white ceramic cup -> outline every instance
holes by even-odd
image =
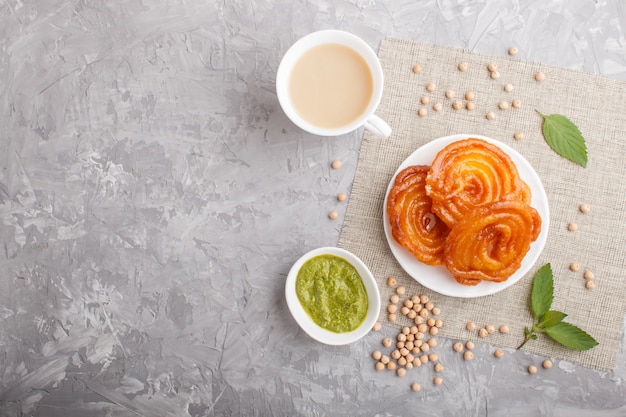
[[[283,110],[292,122],[302,129],[310,133],[322,136],[336,136],[348,133],[362,127],[379,136],[388,137],[391,133],[391,129],[387,123],[374,114],[380,102],[382,96],[384,80],[381,64],[376,54],[362,39],[348,32],[336,30],[324,30],[309,34],[300,39],[289,48],[282,59],[277,72],[276,87],[279,102]],[[371,72],[373,81],[373,91],[366,109],[358,118],[343,126],[336,128],[323,128],[310,123],[301,117],[294,107],[289,92],[289,85],[291,74],[295,65],[304,54],[312,48],[324,44],[339,44],[350,47],[360,55],[366,62]]]

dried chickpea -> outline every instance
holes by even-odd
[[[406,369],[409,370],[413,368],[413,366],[412,362],[407,362],[405,366]]]
[[[445,97],[449,99],[454,98],[455,96],[455,92],[452,90],[447,90],[445,93]]]
[[[589,204],[582,204],[579,209],[582,213],[586,214],[589,213],[591,208]]]
[[[416,336],[415,337],[416,341],[420,341],[424,340],[425,335],[423,334],[425,333],[419,332],[418,333],[414,335]]]
[[[466,108],[468,111],[472,111],[475,110],[476,106],[474,102],[467,102],[466,104]]]
[[[470,331],[471,331],[475,330],[476,326],[475,323],[471,322],[468,322],[466,325],[466,329]]]
[[[411,299],[406,299],[403,303],[404,306],[408,308],[412,308],[413,307],[413,303]]]
[[[396,368],[396,363],[392,361],[391,361],[386,365],[388,370],[395,370]]]
[[[508,51],[508,54],[512,56],[516,55],[518,52],[518,48],[513,46],[514,47],[510,47]]]
[[[534,77],[536,81],[540,82],[544,80],[545,78],[545,74],[542,72],[537,72]]]
[[[331,166],[333,169],[337,169],[341,168],[342,164],[343,163],[339,160],[334,160],[331,164]]]
[[[537,372],[537,367],[533,365],[530,365],[528,368],[528,372],[531,374],[536,374]]]
[[[418,295],[415,295],[411,296],[410,300],[413,302],[414,306],[414,308],[416,304],[420,303],[420,300]]]
[[[426,308],[426,310],[430,311],[434,308],[434,304],[431,302],[430,301],[426,301],[424,305],[424,308]]]
[[[443,106],[442,105],[440,102],[438,102],[434,104],[432,108],[433,108],[433,110],[437,112],[441,111]]]
[[[397,336],[397,341],[402,342],[406,342],[406,335],[402,333],[399,333]]]
[[[417,326],[419,334],[420,333],[426,333],[428,330],[428,325],[426,323],[422,323]]]
[[[410,353],[408,349],[404,348],[400,349],[400,352],[401,356],[405,357]]]
[[[397,318],[396,314],[394,313],[390,313],[392,314],[388,314],[388,321],[393,322],[395,322]]]
[[[419,302],[419,297],[417,303],[414,302],[413,309],[414,311],[419,312],[423,309],[423,305]]]
[[[403,341],[398,341],[396,344],[396,348],[399,349],[404,348],[405,346],[405,342]]]
[[[418,333],[418,329],[417,326],[411,326],[410,329],[410,333],[414,335]]]
[[[422,363],[419,357],[415,357],[413,361],[412,362],[412,363],[414,367],[418,367],[422,365]]]
[[[410,351],[414,348],[414,344],[413,341],[407,341],[405,344],[404,348]],[[409,353],[410,352],[407,352],[407,356]]]
[[[488,336],[489,332],[485,328],[481,328],[478,332],[479,337],[484,337]]]
[[[519,140],[518,141],[523,139],[524,138],[524,134],[521,132],[515,132],[514,137],[515,140]]]
[[[459,71],[463,72],[467,71],[468,67],[468,63],[467,62],[463,62],[458,65],[458,67]]]
[[[338,212],[336,211],[331,211],[330,213],[329,211],[328,217],[332,220],[334,220],[338,218]]]
[[[406,370],[403,368],[398,368],[396,372],[398,377],[404,377],[406,374]]]
[[[583,275],[584,279],[593,279],[595,278],[595,274],[591,271],[590,270],[586,270]]]
[[[413,342],[415,339],[415,335],[413,334],[408,334],[407,336],[406,334],[407,342]]]
[[[500,349],[498,349],[494,352],[494,356],[497,358],[502,358],[504,356],[504,352]]]
[[[497,80],[500,76],[500,73],[497,71],[493,71],[492,73],[491,71],[490,77],[495,80],[496,78]]]
[[[421,391],[421,385],[418,383],[412,383],[411,385],[411,389],[413,392],[417,392]]]
[[[470,351],[465,351],[463,355],[464,360],[469,361],[473,360],[474,356],[472,352]]]
[[[389,299],[389,301],[393,304],[398,304],[399,300],[399,296],[396,294],[392,294]]]
[[[514,88],[512,84],[508,83],[510,84],[505,84],[503,88],[505,92],[512,92]]]
[[[453,109],[458,110],[460,110],[463,106],[463,104],[461,100],[455,100],[452,104]]]
[[[376,350],[377,351],[372,352],[372,358],[376,360],[380,360],[382,357],[382,353],[380,351]]]
[[[428,355],[429,361],[434,362],[436,362],[438,359],[438,355],[436,353],[432,353]]]
[[[427,343],[423,343],[421,347],[421,351],[425,353],[429,351],[430,349],[430,345],[427,344]]]
[[[391,276],[387,278],[387,285],[390,286],[395,286],[397,283],[397,281],[395,277]]]
[[[405,287],[401,285],[396,288],[396,293],[399,295],[404,295],[406,293],[406,289]]]
[[[426,86],[426,90],[430,92],[432,92],[436,90],[436,84],[432,83],[430,83]]]
[[[440,377],[435,377],[433,380],[434,385],[437,385],[438,386],[442,384],[443,383],[443,379]]]
[[[390,362],[390,358],[386,355],[382,355],[382,356],[380,360],[381,363],[385,365],[386,365]]]
[[[517,99],[515,100],[513,100],[511,104],[513,108],[517,108],[521,107],[521,101]]]
[[[416,355],[418,355],[421,351],[420,347],[416,346],[413,346],[415,347],[411,350],[411,354]]]
[[[398,308],[396,304],[389,304],[387,307],[387,312],[391,314],[396,313]]]
[[[375,331],[380,331],[382,327],[382,324],[381,323],[377,321],[373,326],[372,330]]]
[[[420,362],[423,364],[429,363],[428,362],[428,357],[427,355],[423,355],[419,357]]]
[[[392,339],[387,337],[382,340],[382,345],[385,347],[390,347],[392,343]]]
[[[466,349],[470,350],[474,349],[475,346],[473,342],[471,341],[467,341],[465,345]]]
[[[420,298],[420,302],[425,305],[427,303],[430,301],[429,297],[426,295],[420,295],[419,298]]]
[[[428,317],[429,316],[429,312],[426,308],[422,308],[424,309],[420,310],[419,315],[424,318]]]
[[[543,368],[548,369],[552,368],[552,363],[549,359],[545,359],[542,364]]]
[[[578,229],[578,225],[577,224],[572,222],[573,223],[569,223],[567,228],[568,228],[569,231],[576,231]]]
[[[434,338],[430,338],[426,343],[431,347],[436,347],[437,345],[437,340]]]
[[[495,326],[494,326],[490,324],[491,325],[486,325],[485,328],[489,334],[493,334],[495,331]]]
[[[576,272],[580,269],[580,264],[575,262],[571,262],[573,263],[570,263],[569,268],[571,271]]]
[[[434,371],[438,373],[443,372],[444,368],[442,364],[440,363],[436,363],[434,367]]]
[[[341,202],[345,201],[347,197],[346,194],[342,193],[341,193],[337,195],[337,200]]]
[[[400,357],[398,360],[398,365],[404,367],[408,363],[405,357]]]
[[[485,117],[489,120],[493,120],[495,117],[495,113],[493,112],[488,112]]]
[[[412,69],[413,73],[417,73],[416,74],[422,71],[422,67],[418,64],[417,64],[415,65],[414,65]]]
[[[434,336],[438,334],[439,330],[437,327],[431,327],[429,330],[429,334]]]
[[[502,101],[500,103],[499,101],[498,107],[499,109],[504,110],[509,108],[509,106],[508,102]]]
[[[429,96],[422,96],[420,101],[421,101],[422,104],[426,105],[430,103],[430,99]]]
[[[413,311],[404,306],[400,309],[400,310],[402,314],[406,316],[411,311]]]
[[[409,334],[410,332],[410,327],[404,326],[403,328],[402,326],[401,333],[403,333],[405,335]]]
[[[418,316],[415,317],[414,322],[417,325],[422,324],[424,322],[424,318],[418,315]]]
[[[497,71],[497,64],[495,63],[489,63],[487,66],[488,71],[491,72]]]
[[[385,369],[385,364],[384,364],[381,362],[377,362],[375,365],[376,372],[377,371],[381,371]]]
[[[461,352],[463,349],[463,344],[460,342],[456,342],[453,346],[453,350],[457,352]]]
[[[469,91],[467,92],[466,92],[464,97],[465,97],[466,100],[470,101],[474,100],[475,96],[474,92]]]
[[[392,351],[390,355],[393,359],[397,360],[402,356],[400,352],[401,351],[397,349],[393,351]]]
[[[596,287],[595,282],[593,280],[589,280],[585,283],[585,287],[588,289],[592,289]]]
[[[499,332],[504,334],[508,334],[510,330],[508,326],[506,325],[501,325],[499,328]]]
[[[425,108],[420,108],[418,111],[418,116],[423,117],[425,117],[427,114],[427,109]]]
[[[438,319],[436,320],[435,321],[435,327],[439,328],[443,327],[443,321],[439,319]]]
[[[434,307],[431,311],[432,314],[434,315],[438,315],[442,312],[441,311],[438,307]]]
[[[435,326],[435,319],[431,318],[427,319],[426,323],[427,325],[432,327]]]
[[[409,319],[414,319],[416,318],[418,313],[414,310],[413,311],[412,309],[408,311],[407,314],[406,314]]]
[[[414,346],[417,347],[421,347],[424,343],[423,338],[421,339],[416,339],[414,342]]]

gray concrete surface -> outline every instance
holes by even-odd
[[[503,56],[510,45],[518,46],[521,58],[626,80],[626,5],[622,0],[516,1],[405,0],[299,1],[275,0],[143,0],[6,0],[0,4],[0,376],[0,415],[5,416],[444,416],[626,416],[626,353],[620,351],[616,370],[605,374],[556,360],[554,368],[529,376],[525,367],[544,358],[507,351],[503,360],[494,361],[490,345],[477,345],[474,362],[463,362],[443,338],[437,351],[446,367],[442,387],[432,387],[433,370],[424,368],[404,379],[374,371],[370,353],[378,345],[382,334],[370,334],[360,342],[340,348],[320,345],[301,332],[285,306],[282,287],[291,263],[311,248],[336,244],[346,206],[335,201],[337,192],[350,192],[362,132],[326,139],[303,133],[288,121],[278,106],[273,84],[281,55],[298,38],[314,30],[332,28],[347,30],[364,38],[374,49],[385,36],[429,42]],[[334,171],[328,166],[334,158],[345,161],[342,169]],[[414,394],[407,386],[416,379],[424,389]],[[332,208],[341,214],[335,222],[326,217]]]

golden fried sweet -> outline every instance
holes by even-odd
[[[509,156],[498,147],[484,140],[471,138],[450,143],[436,155],[426,180],[426,191],[433,201],[433,212],[451,227],[462,218],[477,208],[498,201],[511,199],[530,203],[531,197],[530,188],[519,176],[516,166]]]
[[[457,221],[446,239],[444,254],[444,264],[458,282],[467,285],[477,285],[481,280],[497,282],[505,281],[520,267],[523,259],[530,248],[530,244],[535,240],[539,233],[541,226],[541,219],[537,211],[524,202],[517,200],[503,200],[476,208]]]
[[[406,168],[397,174],[387,200],[387,211],[393,237],[397,242],[408,250],[420,261],[429,265],[442,265],[442,258],[446,236],[450,233],[447,225],[436,217],[431,210],[432,199],[427,196],[425,189],[426,178],[430,167],[414,165]]]

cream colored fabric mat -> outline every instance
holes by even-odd
[[[544,336],[527,344],[524,350],[554,358],[565,359],[588,367],[605,370],[613,368],[621,339],[625,313],[626,273],[626,111],[624,106],[626,83],[588,74],[521,61],[514,58],[485,56],[449,48],[393,39],[382,41],[379,54],[386,79],[383,98],[377,114],[387,121],[393,129],[392,136],[386,140],[364,133],[358,165],[339,244],[359,256],[371,269],[378,281],[382,299],[381,321],[388,323],[386,311],[391,290],[386,284],[387,276],[395,276],[408,290],[408,294],[428,294],[441,309],[444,326],[439,334],[447,338],[483,342],[504,347],[517,347],[523,339],[523,327],[531,324],[529,298],[532,276],[541,265],[550,262],[555,276],[555,299],[552,307],[568,314],[566,321],[581,327],[601,343],[590,351],[578,352],[563,348]],[[386,189],[397,167],[418,147],[436,138],[457,133],[474,133],[498,139],[519,151],[533,166],[541,178],[548,195],[551,215],[547,245],[534,268],[516,284],[494,295],[470,299],[446,297],[425,289],[404,272],[391,253],[383,231],[383,205]],[[559,113],[567,116],[578,125],[587,141],[589,163],[585,169],[555,154],[545,142],[541,133],[541,119],[534,109],[546,114]],[[447,89],[454,90],[458,99],[467,91],[475,92],[476,110],[454,110],[444,94]],[[483,339],[464,329],[469,320],[478,326],[507,324],[512,331],[507,335],[495,333]],[[596,289],[586,289],[583,273],[587,268],[595,274]],[[521,107],[498,110],[498,102],[521,100]],[[490,78],[487,64],[497,63],[500,76],[496,81]],[[591,205],[591,213],[582,214],[578,208],[583,202]],[[533,75],[540,70],[547,76],[543,82],[536,82]],[[577,262],[582,266],[579,272],[569,271],[570,262]],[[466,73],[456,68],[461,61],[470,64]],[[428,113],[424,118],[417,115],[419,107],[427,107]],[[410,323],[406,318],[398,314],[397,326]],[[423,72],[414,75],[411,67],[420,63]],[[576,222],[579,229],[571,233],[567,227],[570,222]],[[431,82],[437,85],[435,92],[427,92],[426,85]],[[519,142],[512,137],[517,130],[525,134]],[[438,101],[444,108],[436,113],[431,106]],[[515,87],[509,94],[502,89],[508,82]],[[430,97],[430,105],[419,104],[422,96]],[[491,110],[497,115],[493,121],[484,117]]]

